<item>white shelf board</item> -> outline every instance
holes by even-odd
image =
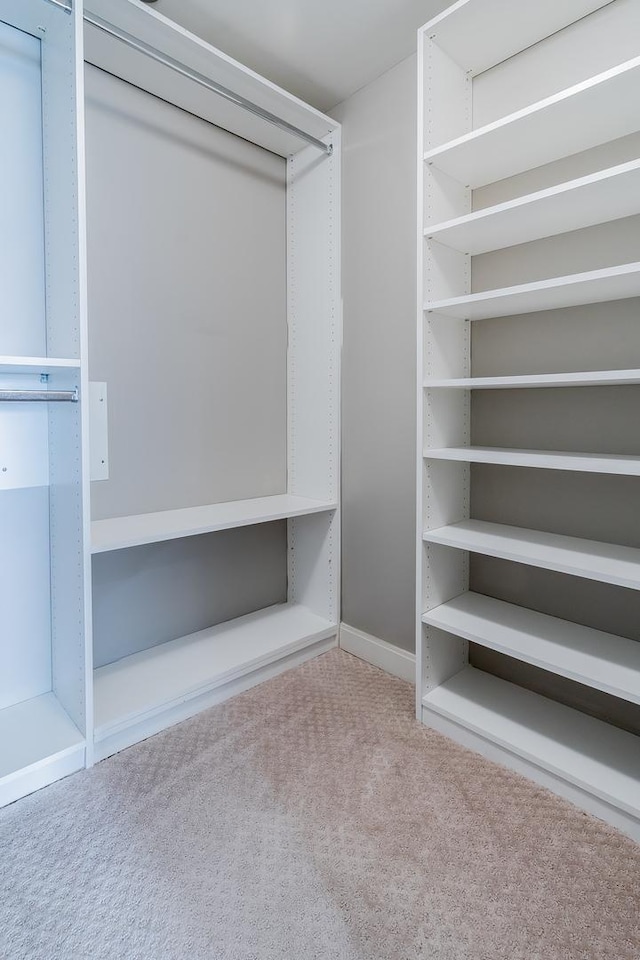
[[[425,458],[458,462],[505,465],[568,471],[631,476],[640,476],[640,457],[567,452],[509,449],[509,448],[475,447],[453,447],[449,448],[429,448],[424,451]]]
[[[536,0],[535,4],[507,3],[502,0],[460,0],[424,26],[424,32],[462,68],[475,76],[605,5],[609,0],[544,0]]]
[[[640,262],[636,262],[583,273],[543,280],[506,288],[494,289],[475,294],[445,300],[428,302],[424,307],[427,312],[464,320],[477,320],[558,309],[592,303],[618,300],[640,296]]]
[[[3,779],[22,774],[30,768],[54,760],[62,755],[84,749],[84,738],[66,713],[53,693],[50,692],[0,710],[0,793]]]
[[[95,737],[99,742],[129,726],[171,710],[175,706],[278,660],[312,643],[335,635],[338,627],[299,604],[280,604],[149,649],[97,669],[94,674]]]
[[[622,385],[640,384],[640,369],[621,370],[591,371],[550,374],[531,374],[514,376],[476,377],[446,379],[426,378],[423,386],[428,389],[461,389],[465,390],[488,389],[538,388]]]
[[[166,540],[198,535],[227,529],[334,510],[338,505],[334,502],[324,502],[287,494],[228,502],[95,521],[91,523],[92,553],[106,552]]]
[[[640,590],[640,549],[483,521],[469,520],[424,532],[423,537],[426,542],[433,543],[598,581]]]
[[[19,374],[25,373],[46,374],[60,370],[67,370],[80,369],[80,360],[61,358],[18,356],[0,356],[0,373]]]
[[[465,253],[475,255],[608,222],[640,213],[640,158],[632,161],[531,194],[493,206],[453,220],[426,227],[425,236]]]
[[[423,614],[423,623],[543,669],[633,703],[640,704],[640,643],[475,593],[467,592]]]
[[[471,667],[467,667],[423,698],[423,716],[431,712],[454,722],[522,758],[635,817],[640,816],[640,750],[638,737],[565,706]]]
[[[164,55],[228,89],[318,139],[322,139],[338,128],[338,123],[233,59],[153,9],[132,0],[85,0],[85,12],[98,17]],[[299,152],[306,144],[301,139],[272,125],[199,85],[104,34],[89,24],[85,24],[85,59],[96,66],[235,134],[283,156]]]
[[[426,152],[423,159],[460,182],[473,188],[503,179],[637,131],[640,126],[640,56],[602,73]]]

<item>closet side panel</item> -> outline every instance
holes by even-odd
[[[282,493],[286,490],[286,312],[285,161],[92,67],[87,67],[87,147],[90,379],[108,382],[109,480],[92,484],[93,519],[97,519]]]

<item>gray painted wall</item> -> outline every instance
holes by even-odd
[[[93,519],[280,493],[286,490],[286,316],[285,161],[92,67],[87,68],[87,157],[90,379],[108,382],[110,479],[92,485]]]
[[[411,56],[332,111],[332,115],[343,124],[343,283],[344,313],[342,452],[343,555],[342,560],[342,621],[407,650],[414,650],[415,512],[415,364],[416,82],[416,56]]]
[[[285,161],[89,66],[87,70],[87,140],[90,379],[108,381],[110,480],[91,484],[93,519],[280,493],[286,490],[286,302]],[[137,651],[286,599],[286,523],[276,523],[156,544],[98,556],[93,560],[95,658],[97,667]]]

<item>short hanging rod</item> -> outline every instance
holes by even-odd
[[[72,14],[71,0],[69,0],[69,3],[65,3],[64,0],[46,0],[46,2],[63,10],[68,14]]]
[[[84,17],[85,22],[159,63],[165,66],[261,119],[305,141],[329,156],[333,153],[333,144],[327,144],[230,90],[169,56],[162,53],[150,45],[117,28],[100,18],[85,12]]]
[[[0,389],[0,401],[23,402],[78,402],[78,391],[77,388],[71,391],[35,390],[20,390],[14,389],[8,390]]]

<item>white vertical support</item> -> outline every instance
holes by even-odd
[[[78,10],[82,10],[82,3],[75,3],[72,15],[54,7],[46,22],[39,28],[42,39],[44,189],[47,340],[47,356],[80,358],[78,267],[78,236],[79,228],[77,149],[77,116],[82,107],[77,100],[77,72],[76,43]]]
[[[93,638],[91,543],[90,471],[89,400],[87,253],[86,164],[85,144],[84,33],[84,0],[75,0],[74,10],[76,45],[76,68],[75,73],[76,95],[77,179],[78,239],[78,320],[81,368],[80,375],[81,491],[83,590],[82,602],[84,611],[84,643],[85,729],[86,741],[85,762],[88,767],[94,763],[93,733],[94,729]]]
[[[337,626],[339,619],[339,604],[340,564],[339,545],[340,541],[339,514],[338,510],[288,520],[289,555],[288,572],[288,602],[301,604]]]
[[[340,278],[340,131],[336,130],[329,139],[335,147],[330,157],[308,146],[289,159],[287,186],[288,250],[288,489],[290,493],[317,499],[332,500],[338,496],[340,460],[339,434],[341,319]]]
[[[80,388],[80,403],[49,405],[52,664],[52,685],[54,694],[84,736],[88,734],[87,701],[91,687],[87,667],[87,609],[88,599],[85,485],[83,481],[83,463],[85,455],[84,419],[86,363],[86,339],[80,332],[86,330],[85,261],[82,240],[85,231],[84,210],[80,204],[85,175],[80,163],[84,142],[82,123],[83,103],[82,1],[75,0],[72,15],[58,10],[54,30],[49,27],[43,35],[43,124],[45,175],[45,250],[47,297],[47,342],[49,355],[70,356],[81,360],[81,369],[50,374],[50,386],[65,389]]]
[[[430,239],[427,225],[471,212],[471,192],[468,185],[459,183],[424,163],[425,151],[472,129],[471,78],[432,41],[428,24],[418,32],[418,380],[416,602],[416,711],[420,719],[422,697],[464,666],[468,656],[468,644],[422,625],[423,613],[468,589],[468,554],[424,543],[423,531],[469,517],[469,466],[423,460],[423,450],[429,446],[468,445],[470,441],[469,393],[424,391],[425,377],[459,377],[470,375],[470,324],[438,316],[424,309],[429,301],[462,295],[471,291],[470,258]]]
[[[287,202],[288,226],[288,489],[290,493],[322,500],[338,501],[340,468],[340,358],[342,335],[342,311],[340,273],[340,132],[339,128],[330,135],[333,151],[328,157],[310,146],[289,158]],[[330,514],[293,519],[288,522],[289,548],[289,600],[303,604],[337,625],[339,618],[340,513],[337,509]]]
[[[80,405],[76,403],[49,404],[50,483],[49,488],[50,524],[51,586],[52,687],[60,703],[81,732],[86,734],[85,616],[84,595],[83,514],[81,470],[82,454]],[[78,387],[79,371],[60,371],[50,376],[49,383],[53,389],[68,390]]]

